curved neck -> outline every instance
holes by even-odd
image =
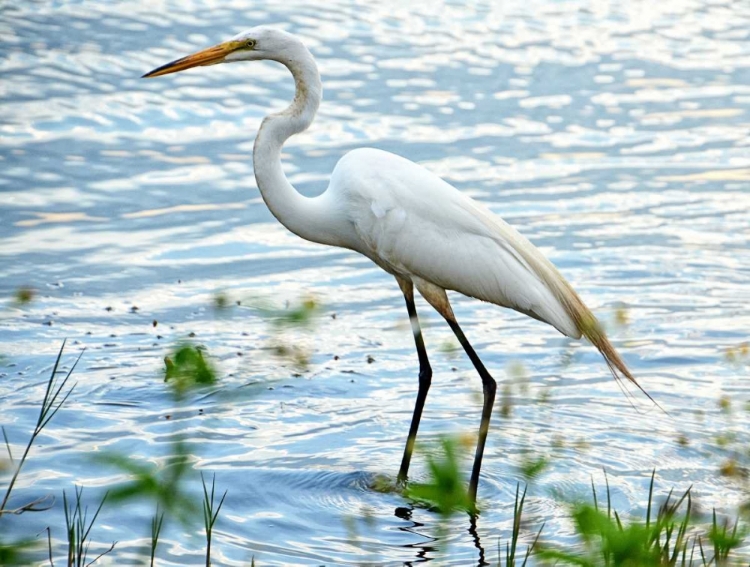
[[[283,111],[266,117],[262,123],[254,144],[253,157],[255,178],[263,199],[274,216],[288,229],[304,239],[326,244],[334,243],[329,209],[325,205],[325,199],[321,197],[309,198],[302,195],[291,185],[284,174],[281,162],[281,148],[288,138],[307,129],[314,119],[322,97],[322,89],[319,72],[311,54],[300,41],[292,55],[277,60],[289,69],[295,80],[296,92],[293,102]]]

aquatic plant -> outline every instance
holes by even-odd
[[[531,561],[541,564],[618,567],[635,566],[700,567],[729,565],[741,560],[747,563],[741,551],[749,530],[738,520],[722,519],[714,510],[709,519],[696,514],[691,488],[677,497],[670,491],[661,505],[657,506],[654,497],[655,473],[652,472],[645,516],[625,516],[613,509],[610,487],[606,481],[606,508],[600,501],[592,481],[592,503],[572,502],[568,506],[577,542],[563,544],[549,544],[542,541],[544,525],[530,532],[523,518],[528,489],[516,486],[512,529],[506,541],[498,540],[497,567],[523,567]],[[108,454],[102,460],[128,474],[131,480],[108,490],[91,514],[83,499],[83,488],[76,486],[73,499],[62,491],[67,541],[66,564],[72,566],[90,565],[115,550],[116,543],[99,545],[92,537],[93,530],[105,503],[117,503],[136,498],[156,501],[156,513],[151,519],[149,560],[153,566],[165,518],[175,517],[188,524],[197,508],[182,487],[191,469],[190,449],[176,429],[170,445],[170,453],[161,467],[143,465],[124,455]],[[409,484],[404,491],[405,496],[438,512],[437,541],[447,541],[448,517],[467,513],[472,523],[477,517],[468,495],[460,461],[465,450],[474,443],[470,436],[441,437],[436,447],[427,453],[428,477],[426,482]],[[48,496],[13,508],[8,505],[13,488],[35,440],[66,402],[75,387],[68,384],[81,355],[63,377],[59,376],[64,347],[63,343],[48,379],[36,424],[23,454],[18,460],[14,459],[7,433],[2,430],[13,473],[4,495],[0,516],[48,509],[54,500]],[[204,352],[189,345],[179,345],[167,359],[164,376],[178,405],[183,403],[190,389],[215,383],[216,373]],[[214,529],[228,492],[217,498],[215,476],[208,483],[202,475],[202,508],[206,541],[205,558],[207,566],[211,564]],[[22,564],[37,560],[38,543],[26,538],[9,542],[0,538],[0,564]],[[547,465],[546,457],[524,456],[518,470],[530,481]],[[739,439],[726,433],[717,443],[720,447],[738,451]],[[47,527],[50,564],[54,564],[52,529]],[[732,414],[732,405],[721,398],[718,403],[729,419]],[[368,512],[363,518],[369,530],[374,524],[374,516]],[[446,559],[451,558],[447,547],[437,548]],[[91,548],[101,553],[92,560]]]
[[[204,479],[201,473],[204,497],[203,504],[203,514],[206,537],[206,567],[210,567],[211,563],[210,559],[213,529],[216,522],[222,506],[227,495],[226,490],[215,509],[214,507],[215,485],[215,475],[213,476],[211,486],[210,496]]]
[[[596,488],[592,482],[593,503],[576,502],[569,504],[570,515],[578,542],[564,546],[540,543],[544,524],[534,533],[522,534],[524,504],[527,496],[527,488],[516,487],[512,530],[504,550],[498,540],[498,567],[524,565],[533,557],[544,564],[573,565],[584,567],[673,567],[727,565],[733,553],[742,546],[748,531],[738,521],[720,520],[714,510],[709,524],[701,523],[696,515],[690,488],[677,498],[671,490],[662,504],[657,507],[654,500],[655,470],[651,476],[645,518],[632,517],[628,519],[612,508],[611,490],[606,476],[606,510],[601,509]],[[428,481],[408,486],[405,495],[436,510],[441,516],[438,533],[444,535],[445,518],[458,513],[476,514],[466,497],[466,484],[460,473],[459,458],[462,443],[460,437],[442,437],[434,453],[427,455]],[[519,553],[519,542],[524,538],[530,541],[522,558]]]
[[[445,520],[456,513],[469,513],[473,530],[477,511],[469,496],[466,483],[461,471],[460,456],[464,449],[473,445],[471,438],[455,436],[451,437],[445,436],[439,439],[437,454],[431,453],[426,456],[428,467],[428,481],[424,483],[415,483],[407,487],[403,494],[417,502],[425,504],[436,510],[441,516],[442,522],[438,527],[438,532],[443,535],[446,529]],[[527,486],[520,492],[520,483],[516,488],[513,512],[513,525],[510,537],[505,546],[505,567],[515,567],[520,559],[518,555],[524,505],[526,500]],[[525,566],[537,544],[544,525],[543,523],[531,544],[528,545],[520,566]],[[498,567],[503,567],[501,545],[498,540]]]
[[[170,382],[174,389],[175,395],[179,398],[188,390],[195,386],[210,385],[216,383],[216,372],[209,360],[205,357],[201,348],[188,344],[180,344],[173,352],[164,359],[165,365],[164,382]]]
[[[439,439],[439,454],[429,453],[426,456],[429,479],[424,483],[416,483],[408,485],[404,493],[410,499],[428,504],[435,509],[442,515],[449,516],[455,512],[473,510],[473,505],[468,493],[465,481],[461,470],[460,455],[466,444],[462,438],[444,436]]]
[[[83,498],[84,488],[75,485],[74,497],[70,499],[63,490],[63,504],[67,542],[66,565],[73,567],[91,565],[113,551],[117,542],[114,542],[93,559],[89,559],[89,550],[97,545],[91,541],[92,530],[106,502],[117,503],[133,499],[149,499],[157,501],[157,511],[151,522],[150,565],[154,564],[159,538],[167,511],[188,525],[196,507],[184,493],[182,482],[190,467],[191,458],[189,448],[179,433],[175,433],[165,465],[161,468],[139,464],[129,456],[108,452],[95,460],[115,467],[128,474],[132,480],[122,485],[114,487],[105,494],[91,516]],[[62,379],[58,376],[65,345],[63,341],[47,382],[37,421],[22,455],[18,461],[14,458],[7,432],[1,428],[10,463],[14,469],[0,505],[0,519],[5,515],[17,515],[25,512],[50,510],[54,502],[54,496],[45,496],[15,507],[9,506],[13,489],[35,441],[72,394],[75,384],[68,388],[69,381],[81,358],[83,350]],[[201,386],[215,382],[215,371],[201,351],[189,345],[181,345],[168,359],[165,370],[165,380],[169,380],[176,403],[180,403],[189,388]],[[0,565],[25,564],[32,560],[32,553],[38,546],[38,542],[30,539],[20,539],[10,542],[0,539]],[[210,565],[210,558],[213,530],[226,495],[215,505],[215,477],[209,494],[205,481],[203,506],[207,540],[206,565]],[[52,543],[52,529],[47,527],[49,564],[54,565],[54,555]]]
[[[34,550],[37,546],[37,542],[31,539],[23,539],[10,542],[3,542],[0,538],[0,565],[25,565],[32,561],[30,552]]]
[[[36,295],[36,293],[34,289],[28,286],[24,286],[17,289],[14,295],[12,303],[16,307],[28,304],[33,300]]]
[[[39,435],[50,422],[66,401],[75,388],[75,384],[68,389],[66,393],[62,394],[84,351],[81,352],[63,379],[57,380],[58,370],[65,347],[65,341],[63,341],[49,377],[36,424],[31,434],[30,438],[9,482],[0,506],[0,518],[4,514],[18,514],[28,511],[39,511],[50,508],[54,501],[53,497],[47,496],[25,503],[13,509],[7,509],[10,497],[18,477],[28,456],[32,446]],[[6,431],[1,428],[11,464],[15,464]]]
[[[690,487],[677,499],[671,490],[654,515],[654,486],[655,472],[652,471],[645,519],[635,518],[628,520],[612,508],[610,487],[607,482],[607,511],[600,510],[595,487],[592,482],[593,503],[576,503],[571,506],[571,516],[579,543],[566,549],[559,546],[542,546],[538,553],[541,560],[552,561],[555,565],[602,566],[608,567],[649,566],[660,567],[725,565],[731,553],[739,547],[747,533],[745,529],[738,530],[738,521],[730,527],[729,522],[719,523],[715,510],[708,530],[696,522]],[[713,544],[713,555],[707,555],[704,540]]]
[[[150,566],[153,567],[159,538],[162,529],[164,518],[164,512],[159,513],[159,507],[157,503],[155,515],[153,517],[151,523],[150,555]]]
[[[131,480],[123,485],[110,489],[110,500],[118,503],[135,499],[149,499],[154,501],[163,512],[180,520],[183,524],[188,525],[198,509],[184,490],[183,481],[191,466],[191,453],[190,448],[179,431],[175,429],[171,436],[168,453],[162,465],[137,463],[131,456],[114,453],[106,453],[95,460],[116,468],[130,476]],[[182,404],[187,393],[191,389],[216,383],[216,371],[201,349],[189,344],[181,344],[176,347],[171,354],[165,357],[164,381],[170,386],[172,395],[176,404]],[[152,542],[155,547],[154,536],[154,527],[152,524]],[[157,539],[161,526],[161,521],[155,535]]]
[[[312,353],[306,348],[289,340],[289,333],[294,330],[310,330],[314,328],[317,318],[321,311],[321,306],[318,300],[311,295],[294,302],[286,302],[283,308],[274,305],[267,301],[258,300],[249,302],[255,313],[264,319],[270,328],[271,339],[269,344],[271,351],[279,358],[292,364],[295,369],[301,372],[307,370]]]
[[[519,496],[520,484],[516,488],[513,517],[513,525],[510,539],[506,541],[505,552],[505,567],[516,567],[517,563],[517,559],[518,543],[520,539],[523,511],[528,485],[524,487],[523,493]],[[537,533],[532,543],[527,546],[521,565],[521,567],[525,567],[530,557],[536,548],[545,525],[546,524],[542,524]],[[500,541],[498,541],[498,567],[502,567],[502,554]]]
[[[87,557],[91,542],[88,537],[107,498],[106,492],[90,520],[88,518],[88,507],[82,504],[83,487],[75,486],[75,499],[69,503],[65,491],[63,491],[63,505],[65,516],[66,532],[68,544],[67,555],[67,566],[72,567],[81,567],[91,565],[114,550],[117,542],[113,542],[108,548],[91,561],[87,563]]]

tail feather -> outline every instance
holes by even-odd
[[[623,379],[631,383],[636,387],[655,405],[665,413],[667,413],[639,383],[632,374],[625,363],[607,337],[600,323],[580,298],[572,287],[549,262],[544,268],[539,271],[545,275],[545,279],[568,314],[575,324],[579,332],[595,346],[602,355],[612,375],[625,394],[629,393],[622,387]]]
[[[607,337],[600,324],[589,310],[584,306],[585,312],[579,327],[582,333],[598,350],[604,358],[612,374],[616,381],[621,382],[624,378],[634,385],[653,403],[661,410],[665,411],[639,383],[631,373],[627,366]]]
[[[545,257],[526,239],[511,227],[485,210],[476,207],[471,210],[499,234],[505,246],[510,245],[512,249],[554,295],[575,326],[577,333],[566,332],[556,325],[561,332],[575,338],[585,337],[599,350],[617,383],[622,387],[623,381],[631,382],[652,402],[663,411],[661,407],[635,379],[618,353],[608,339],[601,325],[572,287],[549,260]],[[540,318],[532,312],[525,312],[532,316]],[[548,319],[539,318],[551,324]],[[626,395],[630,394],[622,388]]]

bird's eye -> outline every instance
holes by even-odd
[[[256,46],[256,42],[254,39],[250,39],[246,41],[246,47],[251,49],[255,47]]]

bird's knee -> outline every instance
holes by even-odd
[[[420,388],[429,388],[431,384],[431,381],[433,373],[430,366],[423,367],[420,368],[419,376],[419,380]]]
[[[488,395],[494,397],[496,393],[497,388],[497,384],[494,378],[493,379],[491,375],[487,375],[482,377],[483,384],[483,388],[485,395]]]

